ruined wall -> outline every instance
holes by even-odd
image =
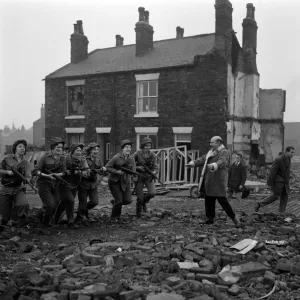
[[[259,115],[259,119],[261,126],[261,133],[259,143],[260,147],[263,149],[265,156],[266,163],[270,163],[277,157],[279,152],[283,151],[284,145],[284,132],[283,117],[285,109],[285,91],[281,89],[260,89]]]
[[[284,125],[285,129],[284,134],[284,147],[291,146],[295,147],[295,155],[300,155],[300,122],[285,122]]]
[[[231,121],[231,131],[228,130],[228,139],[233,142],[232,151],[242,151],[246,156],[250,156],[251,144],[252,126],[253,120],[257,119],[259,114],[259,75],[253,74],[246,74],[240,71],[233,75],[231,65],[228,64],[228,69],[227,86],[229,101],[229,109]]]

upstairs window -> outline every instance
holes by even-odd
[[[149,113],[157,113],[157,109],[158,89],[158,82],[156,81],[144,81],[142,82],[138,82],[138,114]]]
[[[83,115],[84,113],[84,86],[69,86],[68,89],[68,100],[69,98],[68,105],[68,109],[69,115]]]
[[[84,118],[85,96],[85,90],[84,88],[85,82],[84,78],[83,80],[74,80],[66,81],[67,90],[66,113],[66,118],[70,119],[71,117],[71,120],[73,115],[75,119],[79,118]]]
[[[151,74],[139,74],[135,75],[137,85],[137,89],[136,96],[137,94],[136,107],[136,115],[133,117],[158,117],[158,85],[159,73],[153,73]]]

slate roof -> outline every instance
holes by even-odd
[[[45,79],[64,77],[81,76],[95,74],[129,71],[151,69],[184,65],[192,63],[195,55],[204,55],[214,47],[215,34],[213,33],[180,38],[181,39],[172,39],[157,41],[154,42],[154,48],[144,55],[137,57],[135,54],[135,44],[95,50],[88,54],[88,58],[76,64],[70,63],[50,74]]]

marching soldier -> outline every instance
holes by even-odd
[[[43,204],[42,227],[49,228],[52,224],[52,218],[57,208],[59,196],[59,189],[60,179],[65,173],[65,167],[63,151],[64,143],[65,143],[62,139],[58,138],[54,138],[50,146],[50,151],[43,154],[38,161],[34,168],[33,172],[33,176],[38,176],[37,183],[38,192]]]
[[[1,186],[0,187],[0,217],[2,217],[2,225],[7,225],[8,221],[12,218],[12,220],[17,221],[17,225],[23,225],[27,222],[27,218],[29,209],[29,204],[25,194],[26,189],[21,185],[23,184],[23,175],[28,183],[31,177],[30,165],[28,161],[23,158],[26,153],[27,143],[25,140],[18,140],[13,143],[12,151],[13,149],[13,154],[5,156],[0,165]],[[22,177],[16,173],[20,173]]]
[[[60,201],[54,216],[54,221],[57,225],[63,211],[66,210],[67,217],[68,221],[68,227],[71,229],[76,229],[79,227],[74,222],[74,202],[78,187],[82,178],[88,176],[88,165],[86,159],[82,155],[84,144],[78,143],[80,144],[74,144],[70,146],[70,152],[65,158],[65,173],[64,180],[69,184],[61,184],[59,189],[60,195]]]
[[[94,143],[90,143],[86,149],[86,160],[89,167],[89,174],[87,177],[83,177],[79,185],[78,189],[79,207],[78,205],[77,216],[74,222],[78,222],[82,221],[84,216],[89,220],[88,211],[98,205],[98,195],[97,186],[101,181],[103,177],[102,173],[105,169],[98,155],[100,146],[96,143],[92,142]],[[87,204],[87,199],[89,196],[89,201]]]
[[[114,202],[111,215],[111,221],[119,221],[120,219],[122,209],[122,205],[126,205],[131,203],[132,201],[130,184],[131,184],[130,174],[125,172],[121,170],[122,167],[135,172],[136,170],[135,160],[133,158],[130,154],[132,146],[132,143],[128,140],[123,140],[121,143],[121,152],[115,155],[105,166],[108,172],[110,173],[108,179],[108,184],[111,192],[114,198]]]
[[[144,138],[141,143],[141,149],[136,152],[133,156],[136,163],[136,167],[137,171],[143,174],[144,178],[140,177],[139,178],[135,187],[136,195],[137,195],[136,212],[137,217],[140,218],[141,216],[141,211],[147,212],[147,204],[151,198],[155,197],[156,193],[153,177],[150,172],[151,172],[156,176],[157,170],[156,157],[154,153],[149,150],[152,148],[152,140],[149,138]],[[145,185],[147,189],[147,193],[145,196],[143,190]],[[146,168],[151,171],[147,172]]]

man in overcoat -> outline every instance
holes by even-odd
[[[205,172],[204,178],[205,198],[205,203],[206,215],[207,219],[204,224],[213,224],[215,217],[215,205],[216,199],[226,213],[233,221],[238,227],[240,224],[239,220],[237,219],[233,210],[226,197],[227,184],[228,178],[228,174],[229,154],[224,145],[221,137],[216,136],[211,139],[210,144],[211,150],[207,154],[196,160],[189,163],[188,166],[195,167],[204,165],[207,159],[207,166]]]
[[[285,153],[281,155],[276,158],[273,163],[267,180],[267,184],[272,192],[272,194],[261,201],[257,202],[254,210],[258,213],[259,209],[272,203],[280,198],[279,209],[280,214],[285,212],[288,200],[288,196],[290,189],[289,184],[291,168],[291,159],[294,154],[294,148],[290,146],[285,149]]]

